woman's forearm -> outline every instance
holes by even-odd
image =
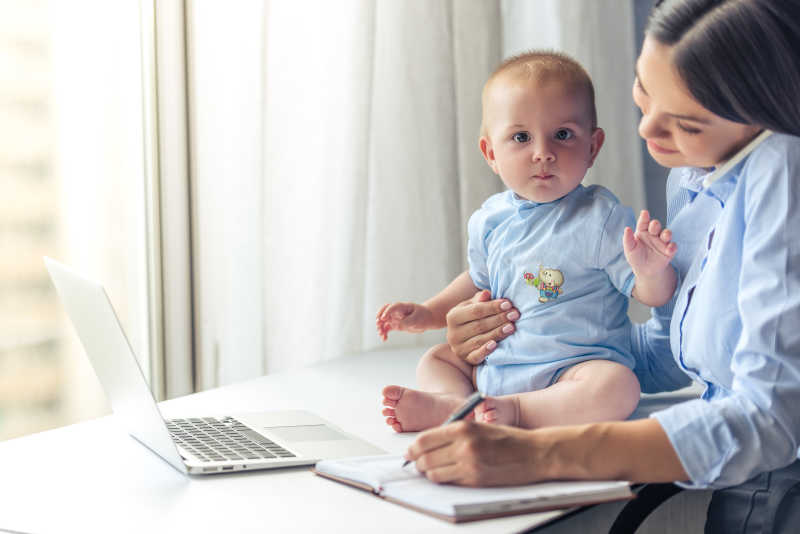
[[[548,478],[590,479],[617,479],[635,482],[663,482],[688,480],[687,475],[665,432],[658,421],[653,418],[633,421],[613,422],[571,426],[541,428],[531,432],[531,437],[538,443],[536,448],[544,446],[542,462],[549,467]]]

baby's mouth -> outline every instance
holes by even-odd
[[[548,180],[553,178],[555,176],[552,174],[548,173],[544,172],[546,173],[541,173],[535,174],[532,176],[534,179],[543,180]]]

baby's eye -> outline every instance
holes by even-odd
[[[555,138],[558,140],[564,141],[569,139],[573,137],[575,135],[570,130],[566,129],[559,129],[555,134]]]
[[[518,132],[513,135],[512,138],[515,142],[520,143],[525,143],[529,141],[530,141],[530,135],[526,132]]]

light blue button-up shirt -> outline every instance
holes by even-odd
[[[649,323],[634,327],[632,344],[637,363],[635,370],[645,392],[672,389],[688,384],[687,376],[706,387],[701,399],[682,403],[651,415],[660,422],[690,479],[686,487],[723,487],[736,485],[760,473],[785,466],[797,458],[800,441],[800,138],[775,133],[728,173],[705,189],[701,184],[706,171],[699,169],[674,169],[668,179],[668,224],[680,249],[673,263],[679,274],[679,290],[671,303],[655,311]]]

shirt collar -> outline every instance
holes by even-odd
[[[700,192],[703,188],[703,181],[705,177],[713,171],[713,168],[711,169],[695,167],[682,167],[680,173],[679,186],[696,193]]]
[[[546,206],[550,205],[555,206],[563,200],[576,195],[580,191],[584,189],[584,185],[580,184],[566,195],[550,202],[540,203],[522,198],[512,191],[508,190],[510,201],[519,213],[541,206]]]
[[[708,188],[704,188],[703,179],[715,170],[712,168],[686,167],[681,169],[679,185],[684,188],[696,194],[702,191],[720,201],[723,205],[735,187],[738,180],[739,171],[741,167],[741,163],[714,182]]]

